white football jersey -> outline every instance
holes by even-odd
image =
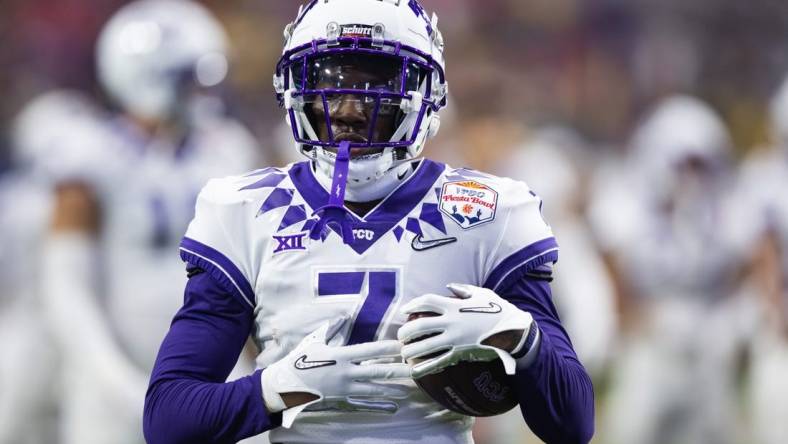
[[[37,274],[40,259],[39,252],[43,235],[46,231],[50,205],[50,196],[42,187],[27,174],[17,171],[12,171],[0,177],[0,283],[0,312],[6,303],[12,303],[20,299],[26,300],[31,307],[35,305]]]
[[[738,200],[741,204],[736,219],[738,223],[736,234],[743,247],[751,247],[757,242],[757,238],[765,233],[768,229],[774,230],[781,244],[780,249],[784,252],[788,251],[788,200],[785,195],[788,191],[788,153],[784,150],[774,149],[752,156],[743,163],[738,186]],[[783,271],[788,277],[788,254],[783,254]]]
[[[152,368],[159,347],[173,316],[182,304],[186,276],[183,264],[175,254],[182,234],[193,216],[196,197],[203,184],[210,178],[247,171],[257,161],[258,149],[253,137],[237,122],[217,117],[200,121],[181,140],[168,140],[162,137],[151,138],[143,134],[132,124],[123,118],[83,122],[79,132],[73,132],[61,152],[40,161],[39,169],[54,182],[77,180],[87,183],[97,195],[101,213],[101,245],[100,298],[121,347],[140,369],[147,372]]]
[[[0,442],[26,444],[49,442],[56,442],[56,421],[52,413],[57,379],[52,376],[51,368],[59,364],[59,357],[54,348],[52,338],[43,321],[38,284],[40,280],[40,249],[49,218],[50,194],[23,170],[14,170],[0,176],[0,384],[3,393],[0,397]]]
[[[615,256],[627,278],[635,286],[638,295],[649,299],[676,298],[716,299],[727,294],[733,288],[734,272],[737,256],[727,219],[731,205],[727,177],[714,181],[684,183],[667,198],[648,177],[644,165],[628,160],[612,159],[600,167],[595,176],[589,214],[591,225],[602,249]]]
[[[285,169],[266,168],[249,174],[210,181],[199,195],[196,215],[181,245],[182,258],[208,269],[214,277],[232,285],[240,298],[253,307],[256,319],[254,337],[261,351],[256,362],[261,369],[285,356],[290,350],[325,321],[348,315],[352,320],[342,334],[345,345],[395,338],[397,329],[407,320],[398,309],[410,300],[426,293],[446,294],[445,285],[454,282],[502,289],[535,267],[557,259],[557,246],[551,231],[541,216],[541,200],[523,183],[466,169],[455,169],[424,158],[418,165],[411,176],[363,218],[352,216],[355,242],[347,246],[336,232],[327,228],[322,239],[311,240],[308,231],[314,225],[313,212],[327,203],[328,194],[315,177],[309,162],[294,163]],[[422,440],[438,443],[470,442],[471,419],[441,408],[408,381],[414,391],[393,416],[365,412],[313,411],[300,414],[291,429],[277,428],[270,433],[271,442],[390,442]]]

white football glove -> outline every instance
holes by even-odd
[[[373,411],[395,413],[399,405],[393,400],[408,397],[409,389],[405,385],[377,382],[371,382],[411,377],[409,365],[399,362],[401,345],[397,340],[387,340],[347,346],[329,346],[329,342],[342,328],[347,318],[342,318],[336,321],[326,323],[305,338],[288,355],[264,369],[261,376],[264,400],[269,412],[283,411],[283,426],[289,428],[299,413],[310,406],[316,409],[337,409]],[[281,395],[287,393],[309,393],[319,397],[313,401],[287,408]]]
[[[403,344],[402,355],[406,362],[438,352],[444,352],[437,356],[412,365],[413,379],[437,372],[460,361],[490,361],[497,357],[501,359],[507,374],[514,375],[517,363],[512,355],[519,356],[528,352],[538,341],[538,331],[530,314],[521,310],[489,289],[463,284],[450,284],[446,287],[457,297],[429,294],[415,298],[401,309],[405,315],[423,312],[434,312],[440,316],[422,317],[405,323],[398,331],[398,338]],[[523,331],[522,336],[513,350],[509,351],[481,343],[495,334],[508,331]],[[431,334],[436,336],[417,340]]]

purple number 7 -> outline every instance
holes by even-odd
[[[317,292],[319,297],[326,296],[361,294],[363,290],[365,278],[368,278],[367,292],[351,329],[347,344],[350,345],[374,341],[385,315],[397,294],[397,271],[355,271],[353,272],[322,272],[318,274],[318,281]]]

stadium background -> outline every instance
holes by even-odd
[[[670,93],[690,93],[707,101],[719,111],[732,132],[737,159],[756,147],[774,143],[769,129],[768,103],[788,70],[788,3],[777,0],[543,0],[422,0],[428,11],[438,11],[447,46],[448,73],[452,97],[451,118],[433,149],[450,155],[452,162],[495,171],[535,127],[558,124],[573,128],[587,140],[590,154],[608,154],[623,150],[646,108]],[[0,166],[8,163],[11,124],[16,113],[29,99],[51,88],[74,88],[102,96],[93,67],[93,44],[103,22],[125,1],[111,0],[1,0],[0,5],[0,131]],[[266,150],[279,143],[275,135],[283,116],[275,103],[270,80],[273,65],[281,50],[282,28],[295,14],[298,2],[261,0],[203,1],[227,27],[233,45],[231,76],[225,91],[232,112],[251,128]],[[596,381],[599,418],[605,417],[606,389],[615,383],[604,370]],[[741,401],[742,422],[747,423],[747,402]],[[745,388],[747,373],[744,369],[738,382]],[[605,443],[602,426],[595,442]]]

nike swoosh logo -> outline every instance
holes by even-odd
[[[332,360],[322,361],[307,361],[307,355],[303,355],[297,359],[294,364],[294,368],[301,370],[307,370],[322,367],[336,365],[336,361]]]
[[[493,313],[498,313],[502,311],[502,307],[494,302],[490,302],[488,306],[478,307],[470,307],[462,308],[458,311],[463,312],[486,313],[495,314]]]
[[[413,238],[412,244],[412,248],[417,251],[424,251],[429,249],[438,247],[458,241],[456,237],[442,238],[440,239],[426,240],[420,235]]]
[[[404,171],[400,174],[397,175],[397,179],[400,180],[402,180],[408,173],[407,169],[406,171]]]

